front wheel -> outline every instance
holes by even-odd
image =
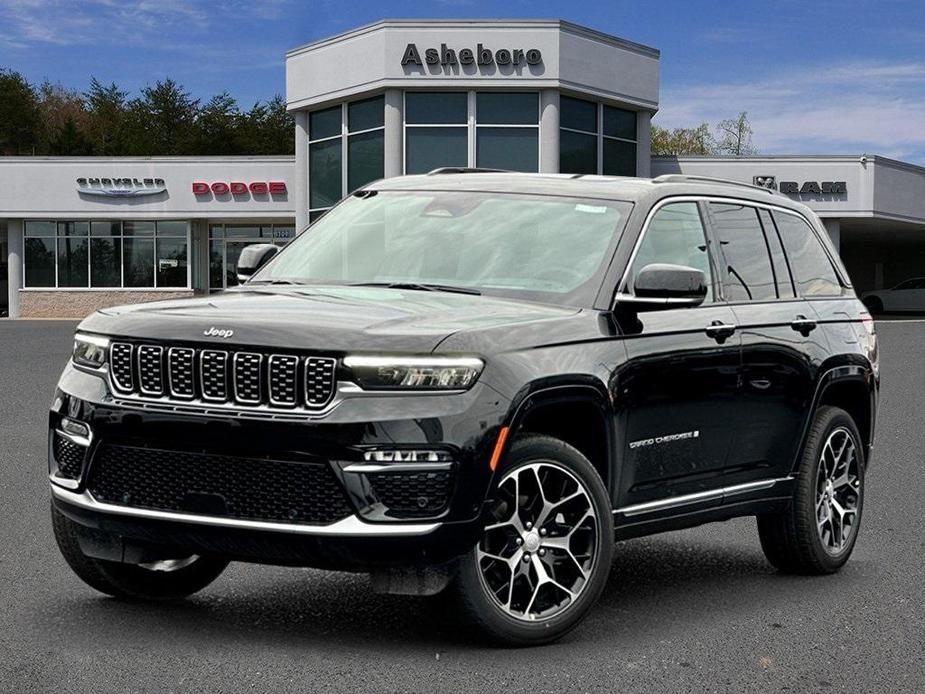
[[[847,562],[857,539],[862,513],[865,465],[863,444],[855,423],[848,413],[838,408],[826,406],[818,409],[808,434],[791,502],[785,512],[758,516],[758,528],[762,547],[768,560],[781,571],[804,574],[822,574],[835,572]]]
[[[75,574],[91,587],[101,592],[118,598],[134,600],[166,600],[184,598],[208,586],[224,571],[229,562],[216,558],[193,555],[179,558],[168,558],[143,564],[131,564],[102,560],[85,555],[80,547],[73,522],[52,506],[52,520],[55,539],[64,558]]]
[[[610,571],[614,540],[611,502],[599,474],[581,453],[564,442],[545,436],[530,436],[515,440],[502,470],[488,524],[479,543],[462,559],[454,587],[469,620],[496,641],[510,645],[536,645],[558,639],[577,625],[600,596]]]

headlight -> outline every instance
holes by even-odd
[[[444,357],[432,356],[410,357],[368,356],[349,356],[344,359],[344,365],[350,369],[356,382],[364,389],[461,390],[471,387],[477,380],[485,363],[480,359],[472,357]]]
[[[74,345],[72,357],[74,363],[79,365],[97,369],[103,367],[107,360],[107,355],[109,344],[108,338],[85,334],[77,333],[74,339]]]

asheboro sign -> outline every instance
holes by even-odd
[[[435,48],[425,48],[422,53],[415,43],[408,43],[401,59],[402,68],[410,65],[423,66],[424,64],[445,66],[450,65],[506,66],[510,65],[514,66],[525,64],[533,66],[541,64],[543,60],[541,51],[535,48],[525,49],[520,48],[514,49],[502,48],[495,50],[478,43],[475,49],[470,48],[452,49],[442,42],[439,49]]]

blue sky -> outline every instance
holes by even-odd
[[[654,121],[663,126],[695,125],[749,111],[757,145],[765,153],[874,153],[925,164],[925,2],[918,0],[764,0],[757,2],[707,2],[667,0],[636,2],[608,0],[578,2],[450,0],[405,1],[347,0],[141,0],[0,0],[0,66],[18,69],[34,82],[48,80],[84,90],[92,74],[105,83],[115,81],[130,91],[169,75],[199,98],[227,90],[245,106],[284,91],[284,50],[385,17],[523,17],[562,18],[661,49],[661,110]]]

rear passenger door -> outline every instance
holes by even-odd
[[[801,426],[813,394],[815,367],[825,352],[815,314],[807,302],[797,296],[779,235],[768,210],[747,203],[710,201],[708,208],[712,232],[720,248],[724,294],[735,316],[742,343],[742,360],[738,411],[733,421],[735,429],[727,469],[728,485],[782,477],[788,474],[802,430]]]

